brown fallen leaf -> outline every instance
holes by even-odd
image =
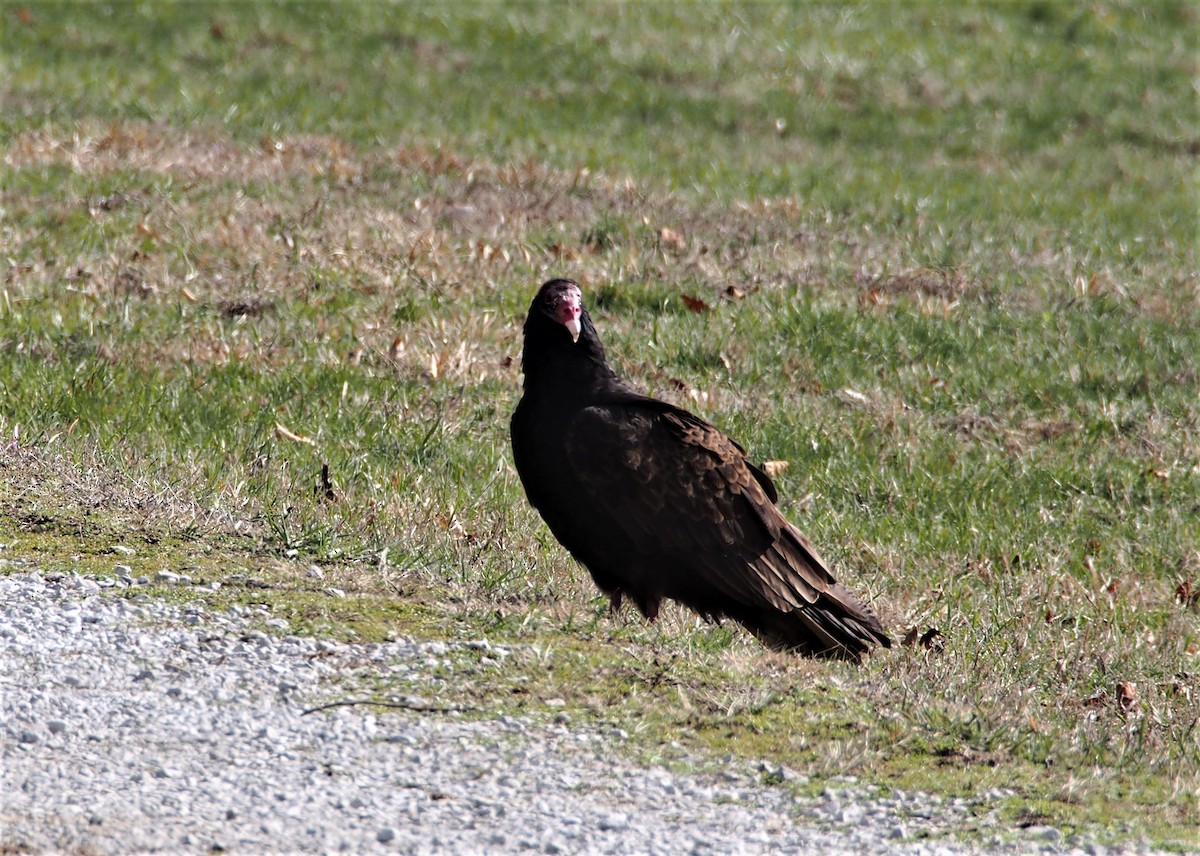
[[[883,302],[884,298],[881,290],[877,288],[872,288],[859,294],[858,299],[858,303],[861,307],[878,305]]]
[[[1085,708],[1092,709],[1096,709],[1104,707],[1107,702],[1109,697],[1107,691],[1099,688],[1096,692],[1084,699],[1082,703]]]
[[[904,636],[902,644],[907,647],[914,647],[919,646],[927,651],[940,652],[944,649],[945,637],[937,628],[930,628],[922,634],[917,626],[913,626]]]
[[[685,294],[680,294],[681,299],[687,308],[694,313],[702,313],[710,311],[710,306],[704,300]]]
[[[742,299],[747,295],[744,291],[733,285],[729,285],[725,290],[725,295],[731,299],[736,300]]]
[[[773,478],[777,477],[784,472],[788,467],[790,463],[786,460],[770,460],[763,463],[761,469],[769,476]]]
[[[685,245],[685,239],[677,232],[667,227],[660,228],[658,235],[660,242],[664,245],[677,250],[683,249]]]
[[[1123,681],[1117,683],[1116,690],[1118,703],[1122,712],[1129,714],[1135,712],[1137,708],[1139,699],[1136,686],[1133,682]]]
[[[457,540],[472,540],[472,537],[460,521],[456,517],[439,514],[435,518],[440,525],[452,536]]]
[[[1200,587],[1196,587],[1190,579],[1181,582],[1175,592],[1175,600],[1177,604],[1186,607],[1192,607],[1200,603]]]

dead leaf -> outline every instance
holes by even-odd
[[[702,313],[710,311],[710,307],[704,300],[685,294],[680,294],[681,299],[687,308],[694,313]]]
[[[1169,697],[1178,697],[1190,702],[1193,694],[1191,688],[1187,684],[1182,681],[1177,679],[1162,685],[1164,694]]]
[[[483,241],[478,241],[474,246],[477,258],[481,261],[486,262],[491,260],[496,251],[495,247],[488,243]]]
[[[435,518],[448,533],[457,540],[470,540],[473,538],[460,521],[452,515],[448,517],[442,514],[438,514]]]
[[[930,628],[921,635],[918,627],[914,626],[904,636],[902,644],[907,647],[914,647],[919,646],[925,650],[937,653],[943,651],[945,644],[945,636],[936,628]]]
[[[1192,607],[1200,603],[1200,588],[1194,586],[1191,580],[1189,579],[1181,582],[1175,591],[1175,600],[1177,604],[1186,607]]]
[[[398,335],[393,340],[388,351],[389,358],[393,360],[399,360],[403,355],[406,349],[406,342],[402,336]]]
[[[945,646],[945,637],[937,628],[931,628],[920,636],[919,643],[923,649],[937,653],[942,651]]]
[[[229,299],[218,302],[217,306],[223,316],[230,319],[238,317],[255,317],[260,316],[266,311],[274,307],[273,301],[256,297],[248,297],[240,300]]]
[[[883,292],[878,288],[873,288],[860,293],[858,297],[858,304],[862,307],[878,305],[883,302]]]
[[[746,296],[745,292],[735,286],[731,285],[725,289],[725,295],[731,299],[736,300],[741,300]]]
[[[662,227],[659,231],[658,235],[660,242],[664,245],[673,249],[680,250],[684,248],[685,244],[684,238],[678,232],[666,227]]]
[[[677,393],[685,395],[692,399],[701,403],[707,403],[709,396],[708,392],[699,389],[690,385],[681,379],[673,377],[668,377],[666,381],[667,385]]]
[[[789,461],[785,460],[771,460],[765,461],[762,465],[762,470],[770,477],[775,478],[782,474],[789,467]]]
[[[323,462],[321,466],[319,481],[316,492],[317,496],[328,501],[333,501],[337,498],[329,474],[329,468],[328,463]]]
[[[312,446],[316,445],[315,441],[310,437],[294,432],[282,424],[277,422],[275,428],[276,434],[280,437],[289,441],[301,443]]]
[[[1117,684],[1116,689],[1118,702],[1121,709],[1124,713],[1129,714],[1135,712],[1138,705],[1139,697],[1136,689],[1136,685],[1132,682],[1122,681]]]
[[[1090,696],[1084,699],[1082,703],[1085,708],[1092,709],[1096,709],[1104,707],[1108,700],[1108,693],[1103,689],[1099,689]]]

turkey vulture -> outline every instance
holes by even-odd
[[[743,625],[766,645],[810,655],[859,661],[876,644],[891,646],[875,614],[834,577],[808,541],[778,510],[776,489],[767,475],[747,460],[744,449],[715,427],[683,409],[636,392],[613,372],[575,281],[556,279],[545,283],[534,298],[524,325],[524,392],[510,422],[514,463],[530,502],[540,513],[557,539],[587,568],[616,611],[627,595],[647,618],[654,621],[663,598],[679,601],[710,621],[728,617]]]

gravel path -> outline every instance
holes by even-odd
[[[1064,840],[1054,828],[1009,832],[982,848],[965,848],[945,836],[971,816],[967,804],[916,794],[882,796],[850,783],[813,800],[797,800],[784,788],[759,785],[762,770],[740,762],[719,775],[684,775],[638,767],[621,757],[620,735],[563,724],[538,725],[512,720],[473,723],[462,716],[342,707],[303,716],[305,708],[345,695],[344,682],[404,671],[433,670],[449,650],[445,643],[400,642],[354,646],[256,631],[246,615],[205,613],[142,597],[141,603],[104,594],[109,581],[21,572],[0,580],[0,852],[388,853],[895,853],[899,854],[1147,852],[1137,847],[1119,851]]]

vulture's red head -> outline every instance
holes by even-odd
[[[567,279],[555,279],[547,282],[541,287],[533,303],[532,310],[539,312],[564,327],[570,335],[573,342],[578,342],[582,327],[582,293],[577,283]]]
[[[534,298],[524,325],[524,343],[522,353],[522,369],[525,375],[524,385],[544,383],[579,394],[616,381],[616,375],[607,363],[604,348],[584,306],[580,286],[572,280],[559,278],[550,280],[542,285]]]

